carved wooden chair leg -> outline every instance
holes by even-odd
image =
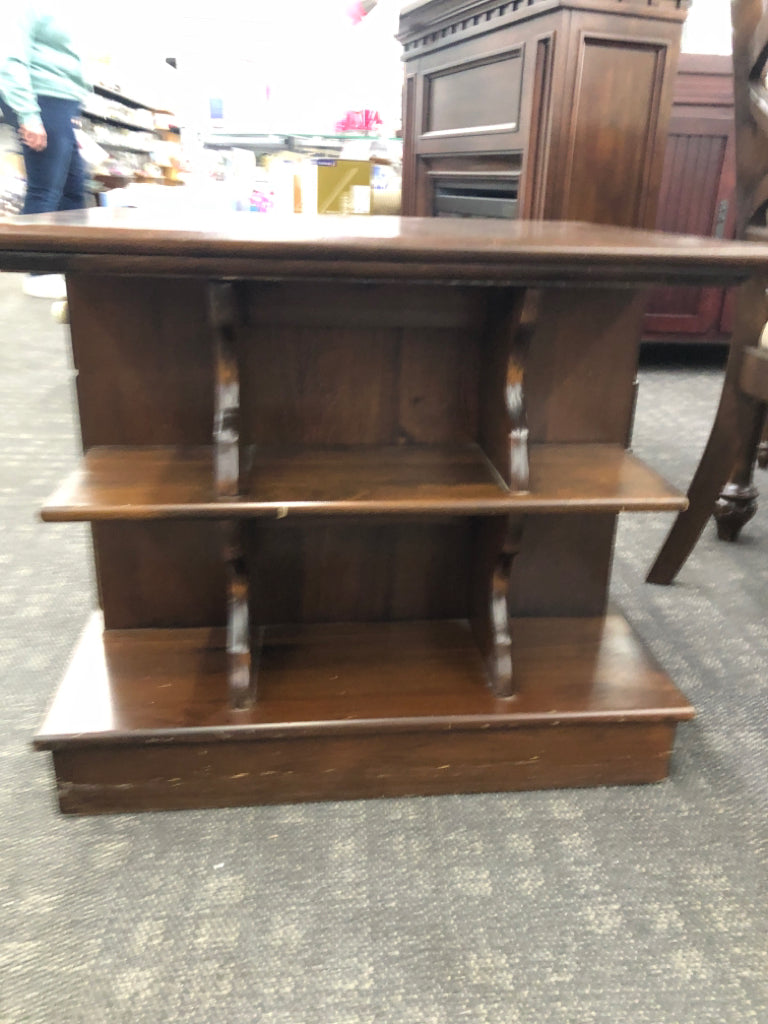
[[[673,581],[695,546],[711,515],[716,501],[733,466],[738,446],[738,434],[731,426],[737,414],[738,396],[733,390],[724,391],[714,424],[701,460],[688,490],[689,507],[678,515],[647,577],[647,582],[666,585]]]
[[[757,465],[762,469],[768,468],[768,414],[764,422],[763,429],[760,442],[758,446],[757,455]]]
[[[649,574],[648,582],[670,584],[690,553],[712,511],[716,515],[719,537],[734,541],[745,523],[755,514],[757,493],[753,480],[754,465],[763,432],[768,394],[768,350],[760,347],[768,318],[765,282],[756,281],[740,290],[736,306],[736,319],[723,394],[709,442],[688,493],[690,507],[678,517]],[[763,0],[731,0],[734,80],[737,206],[737,236],[765,238],[768,207],[768,87],[765,80],[768,67],[768,11]],[[768,461],[768,445],[762,446],[761,465]]]
[[[766,299],[764,281],[754,280],[742,286],[737,299],[734,332],[720,402],[710,436],[688,492],[689,507],[678,515],[647,577],[649,583],[670,584],[688,558],[713,511],[717,500],[739,460],[740,452],[744,450],[742,438],[753,438],[751,451],[753,458],[757,440],[754,433],[755,405],[753,399],[741,389],[741,373],[745,347],[756,343],[760,337],[766,317]]]
[[[765,412],[763,407],[756,405],[753,409],[751,429],[747,429],[741,449],[738,453],[735,467],[728,482],[715,503],[713,513],[716,523],[719,540],[736,542],[743,526],[753,518],[757,510],[758,491],[753,480],[757,449],[762,435]]]

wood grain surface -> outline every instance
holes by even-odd
[[[38,269],[99,273],[261,277],[279,272],[284,276],[346,278],[363,275],[373,278],[495,279],[525,283],[558,280],[634,282],[715,279],[726,283],[742,279],[765,262],[768,251],[761,243],[735,242],[604,225],[551,221],[544,222],[385,217],[353,218],[340,216],[256,217],[246,214],[217,215],[101,209],[13,218],[0,224],[0,262],[8,269]]]
[[[389,512],[436,515],[518,512],[541,514],[552,512],[676,510],[685,507],[685,498],[654,471],[617,444],[540,444],[531,446],[531,474],[529,491],[509,491],[478,446],[357,446],[346,448],[281,447],[251,452],[245,489],[240,497],[219,497],[214,482],[214,448],[119,447],[91,448],[81,464],[46,503],[41,514],[46,521],[136,520],[181,517],[209,518],[379,514]]]
[[[666,775],[676,723],[692,716],[692,710],[638,644],[620,616],[599,620],[512,622],[518,650],[519,694],[512,700],[495,698],[486,685],[481,660],[466,622],[448,622],[279,629],[267,636],[262,653],[260,702],[238,712],[226,702],[226,661],[223,631],[199,630],[102,633],[98,615],[88,627],[35,745],[53,751],[61,810],[70,813],[207,807],[306,800],[468,792],[657,781]]]

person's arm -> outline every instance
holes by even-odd
[[[23,3],[3,17],[3,31],[0,40],[0,90],[7,105],[15,111],[19,122],[19,134],[23,142],[34,149],[43,149],[47,141],[38,103],[31,85],[30,68],[30,56],[36,15],[31,5]]]

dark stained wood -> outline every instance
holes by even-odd
[[[672,112],[667,139],[656,227],[666,231],[698,234],[704,237],[733,238],[736,226],[733,85],[733,68],[730,56],[709,56],[682,53],[675,81]],[[732,324],[727,319],[728,292],[721,288],[666,287],[653,289],[649,300],[643,335],[653,341],[728,342]]]
[[[531,283],[574,281],[629,283],[680,281],[697,284],[709,279],[725,284],[738,282],[760,267],[765,252],[761,246],[599,225],[549,221],[519,222],[380,217],[354,218],[339,216],[255,218],[247,214],[183,217],[102,208],[5,220],[0,225],[0,262],[10,268],[14,254],[26,254],[27,269],[45,268],[88,273],[90,294],[102,306],[105,298],[92,276],[100,273],[213,277],[220,276],[347,279],[358,278],[459,280]],[[193,282],[178,281],[179,301],[174,316],[183,314],[208,341],[203,294]],[[153,310],[138,302],[135,313],[151,323]],[[83,317],[78,326],[78,333],[94,318]],[[152,295],[149,284],[134,286]]]
[[[509,424],[508,474],[505,479],[512,491],[526,491],[530,489],[529,431],[527,420],[524,379],[529,346],[537,323],[542,294],[537,290],[527,290],[517,326],[511,340],[507,364],[505,390],[505,401]]]
[[[488,130],[516,130],[519,120],[523,63],[522,47],[500,56],[495,56],[487,60],[437,72],[428,76],[426,84],[429,94],[425,132],[428,137],[437,134],[453,134],[483,125]]]
[[[409,326],[403,328],[396,351],[395,442],[399,444],[465,444],[467,440],[482,437],[478,426],[480,410],[485,401],[480,384],[483,363],[486,356],[482,343],[480,324],[484,314],[480,308],[472,324],[462,329],[456,323],[448,329],[420,329]]]
[[[465,516],[436,520],[386,516],[355,519],[295,518],[256,520],[248,524],[246,536],[254,624],[349,621],[362,622],[467,618],[470,570],[473,562],[473,520]]]
[[[213,476],[214,460],[212,448],[100,448],[89,451],[80,466],[47,502],[41,515],[47,521],[143,520],[165,518],[263,517],[378,514],[397,511],[413,514],[497,513],[510,510],[543,513],[558,511],[671,511],[685,506],[685,498],[619,444],[535,444],[530,449],[531,470],[529,491],[509,492],[477,444],[459,447],[408,445],[384,447],[320,448],[307,447],[266,449],[250,453],[250,477],[242,496],[229,501],[217,498]]]
[[[72,731],[46,728],[39,743],[54,747],[63,805],[68,811],[220,805],[242,802],[645,781],[665,775],[676,722],[691,714],[686,702],[605,609],[618,512],[680,508],[685,500],[626,451],[642,311],[642,283],[668,275],[690,281],[749,279],[768,257],[766,244],[719,244],[607,226],[381,219],[259,219],[151,225],[130,211],[115,217],[63,217],[0,227],[0,266],[13,246],[36,258],[48,244],[69,261],[91,260],[99,274],[70,273],[80,307],[72,323],[87,447],[80,467],[43,511],[46,519],[91,521],[107,654],[86,643],[53,706]],[[216,332],[228,323],[240,394],[240,493],[220,496],[213,440]],[[233,281],[233,310],[211,321],[202,282],[216,267],[215,281]],[[510,434],[529,454],[529,480],[510,461]],[[137,411],[157,421],[131,425],[128,395],[142,393]],[[118,423],[109,420],[109,391],[114,382]]]
[[[561,616],[600,616],[606,611],[617,516],[611,513],[599,515],[593,511],[587,514],[552,513],[544,517],[526,515],[521,549],[514,561],[511,572],[510,613],[514,616],[539,616],[550,614]],[[557,566],[556,572],[551,571],[551,566]]]
[[[768,403],[768,348],[758,348],[754,347],[745,349],[742,360],[739,383],[741,389],[744,393],[761,402]]]
[[[340,623],[275,627],[264,634],[261,699],[242,714],[219,698],[227,692],[224,629],[102,631],[101,615],[95,613],[84,631],[60,690],[35,741],[37,748],[131,743],[134,735],[180,744],[194,738],[210,744],[228,739],[227,730],[238,725],[234,739],[240,743],[250,735],[337,734],[357,729],[403,731],[426,716],[425,729],[484,727],[489,729],[558,722],[567,717],[594,724],[622,713],[639,719],[682,721],[694,713],[617,612],[602,619],[515,619],[520,687],[515,701],[499,701],[487,684],[468,624],[464,620],[390,623]],[[88,699],[72,704],[73,690]],[[188,700],[184,720],[176,720]]]
[[[534,290],[521,293],[500,294],[490,306],[482,362],[483,368],[480,430],[481,444],[502,480],[514,491],[528,490],[530,474],[528,451],[528,432],[523,381],[529,341],[536,321],[539,293]]]
[[[213,431],[216,493],[223,498],[234,497],[239,493],[240,479],[240,384],[235,332],[235,300],[231,283],[215,282],[210,285],[208,294],[209,312],[214,338],[214,416]]]
[[[497,584],[500,564],[508,537],[513,526],[512,516],[485,516],[472,520],[471,556],[469,562],[468,618],[473,637],[481,658],[486,677],[496,695],[503,697],[511,695],[514,686],[511,636],[508,605],[510,560],[507,559],[503,593]],[[522,523],[522,517],[514,517],[514,527],[519,533]]]
[[[255,699],[257,692],[257,680],[258,650],[256,659],[252,658],[251,643],[251,622],[249,604],[249,580],[240,523],[228,521],[222,524],[224,536],[224,557],[227,574],[227,638],[226,642],[228,695],[231,707],[239,709],[246,707]]]
[[[219,522],[191,520],[129,522],[94,522],[92,526],[97,586],[107,628],[193,627],[226,624],[227,585]]]
[[[739,382],[743,352],[758,339],[768,316],[768,304],[766,300],[766,281],[756,279],[741,287],[737,300],[736,319],[721,397],[707,444],[687,493],[689,504],[687,510],[679,513],[647,576],[649,583],[667,585],[673,581],[695,546],[715,507],[716,502],[736,464],[744,440],[758,442],[760,436],[755,437],[756,421],[755,402],[741,392]],[[747,482],[744,508],[747,513],[755,498]],[[728,529],[732,540],[738,535],[738,525],[732,521]],[[750,456],[742,457],[742,466],[748,461],[754,466],[755,449]]]
[[[616,380],[631,381],[635,377],[643,306],[642,293],[594,288],[575,291],[568,288],[543,292],[525,368],[526,409],[534,460],[538,443],[608,443],[622,447],[626,442],[633,411],[633,387],[615,387]],[[615,535],[615,517],[563,515],[564,505],[543,521],[530,517],[525,529],[526,541],[512,569],[513,588],[512,599],[513,614],[541,615],[546,607],[559,615],[598,615],[604,611]],[[556,575],[551,572],[552,563],[559,565]]]
[[[686,4],[646,3],[609,0],[490,4],[487,0],[416,4],[400,13],[400,34],[408,84],[404,123],[405,148],[403,209],[407,214],[432,215],[435,185],[449,164],[460,154],[467,174],[487,169],[487,160],[522,156],[520,217],[651,226],[654,222],[674,73]]]
[[[757,513],[758,488],[752,483],[751,466],[748,473],[742,474],[748,477],[748,483],[729,482],[723,487],[713,508],[713,514],[716,524],[718,538],[723,541],[736,542],[742,529]],[[752,450],[755,450],[762,429],[762,419],[756,419],[753,424]]]
[[[340,282],[331,287],[325,282],[288,283],[281,281],[242,282],[240,286],[244,296],[246,327],[258,329],[281,327],[298,328],[408,330],[414,331],[449,330],[467,331],[476,327],[478,318],[482,316],[487,300],[483,290],[469,286],[440,287],[436,285],[416,286],[412,284],[369,282],[362,288],[360,282],[344,284]]]
[[[596,287],[575,292],[567,288],[546,290],[542,295],[525,371],[525,387],[527,416],[531,442],[602,442],[624,445],[633,411],[632,388],[615,388],[612,381],[632,379],[636,371],[645,295],[641,292]],[[618,336],[624,339],[622,344],[615,343]]]
[[[69,275],[67,286],[72,343],[83,444],[86,449],[96,445],[183,444],[210,444],[213,417],[212,352],[206,318],[205,293],[194,282],[106,277],[97,269],[95,275]]]
[[[566,219],[641,226],[654,224],[656,198],[652,172],[659,160],[657,136],[660,105],[665,79],[668,42],[651,43],[647,38],[617,40],[604,28],[596,24],[592,31],[583,31],[575,57],[579,67],[579,92],[574,101],[568,136],[568,148],[563,167],[563,198],[556,204],[550,201],[548,214]],[[649,217],[647,206],[654,210]]]
[[[757,399],[741,387],[744,379],[750,387],[759,384],[755,371],[762,356],[748,353],[758,347],[768,316],[765,274],[740,288],[735,301],[734,327],[723,389],[710,436],[689,489],[689,509],[677,517],[649,573],[649,582],[670,584],[693,549],[712,512],[716,517],[720,539],[736,541],[744,524],[755,514],[757,491],[752,477],[766,417],[768,394]],[[764,239],[768,196],[768,122],[764,110],[768,97],[764,83],[768,62],[768,51],[763,44],[765,36],[765,10],[760,0],[734,0],[732,6],[736,157],[737,231],[740,236]]]
[[[532,219],[543,219],[547,196],[546,187],[552,112],[552,94],[554,34],[550,33],[536,40],[536,53],[534,74],[531,89],[531,105],[529,142],[526,155],[527,171],[522,183],[521,196],[521,209]]]
[[[768,417],[766,420],[758,447],[757,456],[757,465],[762,469],[768,468]]]
[[[484,290],[470,288],[380,284],[327,286],[309,282],[292,288],[284,283],[267,282],[245,286],[249,322],[243,326],[243,442],[259,445],[292,444],[356,444],[465,443],[477,435],[479,327],[487,301]]]
[[[616,615],[604,620],[547,621],[525,620],[514,623],[520,691],[514,701],[496,699],[485,681],[482,663],[465,622],[279,628],[264,640],[261,699],[245,711],[227,707],[223,633],[200,630],[102,633],[97,616],[86,631],[48,718],[35,741],[38,748],[53,750],[62,811],[71,812],[160,809],[307,800],[656,781],[666,776],[675,725],[694,713]]]
[[[698,110],[718,108],[727,114],[732,116],[733,104],[733,69],[731,55],[698,54],[683,52],[679,58],[674,88],[674,105],[680,107],[694,108]]]
[[[66,815],[191,809],[310,801],[451,794],[637,784],[660,782],[668,776],[676,725],[651,721],[575,725],[565,721],[554,730],[549,724],[521,727],[508,734],[484,731],[478,736],[466,732],[328,737],[292,737],[255,744],[221,744],[201,750],[193,744],[165,746],[70,750],[58,749],[52,752],[60,811]]]

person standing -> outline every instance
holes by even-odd
[[[53,0],[33,2],[14,1],[3,15],[0,37],[0,106],[4,117],[19,133],[27,178],[27,186],[22,215],[80,209],[85,205],[85,172],[75,135],[73,121],[80,113],[82,102],[90,90],[81,53],[63,11],[64,5]],[[36,275],[25,279],[25,292],[50,299],[65,297],[63,278],[58,275]]]

